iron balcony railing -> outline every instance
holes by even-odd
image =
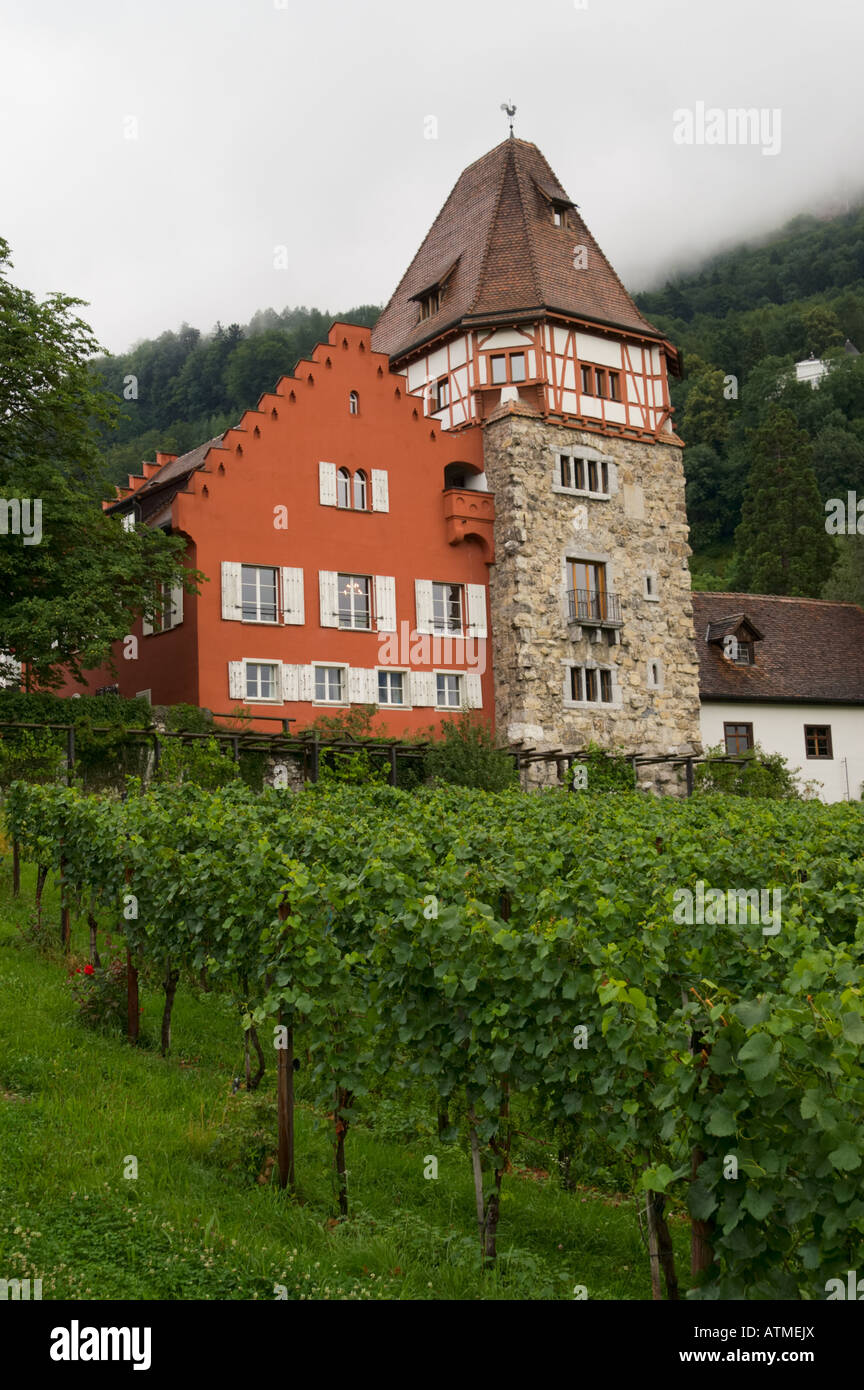
[[[569,618],[571,622],[585,622],[609,625],[622,623],[619,597],[613,593],[573,589],[568,592]]]

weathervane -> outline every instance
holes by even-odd
[[[500,109],[507,114],[509,120],[510,138],[513,138],[513,117],[515,116],[517,108],[511,103],[502,103]]]

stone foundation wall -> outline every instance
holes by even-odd
[[[591,741],[624,753],[688,753],[700,751],[698,673],[687,562],[689,555],[681,445],[608,438],[516,414],[492,420],[484,428],[485,467],[490,491],[495,493],[496,564],[489,570],[497,728],[508,740],[539,748],[578,749]],[[592,628],[569,621],[566,591],[571,585],[568,562],[579,559],[606,564],[607,590],[620,598],[621,628]],[[584,451],[608,464],[610,500],[561,491],[555,472],[558,454]],[[613,704],[572,704],[569,699],[569,666],[603,666],[612,672]],[[640,770],[640,781],[671,791],[680,788],[681,772],[661,766]],[[554,764],[529,769],[531,784],[548,785],[557,776]],[[646,596],[648,574],[655,597]]]

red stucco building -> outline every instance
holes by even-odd
[[[152,626],[138,621],[114,654],[118,673],[93,672],[87,689],[115,683],[123,696],[147,693],[154,704],[193,703],[223,713],[239,706],[261,715],[292,717],[300,728],[321,713],[365,703],[379,706],[381,731],[400,733],[427,728],[466,705],[492,717],[491,674],[488,668],[488,565],[492,558],[493,497],[476,489],[482,473],[482,449],[476,432],[448,435],[406,391],[404,378],[391,372],[387,356],[371,351],[369,329],[337,323],[324,343],[223,436],[183,456],[158,455],[110,507],[129,524],[159,526],[186,537],[188,562],[208,577],[199,594],[167,593],[162,621]]]

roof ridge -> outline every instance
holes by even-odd
[[[535,242],[530,230],[525,202],[526,192],[523,186],[522,172],[517,161],[514,148],[512,156],[512,162],[516,180],[524,233],[528,248],[528,252],[531,274],[538,304],[542,304],[545,297],[541,287],[535,252]],[[560,182],[553,176],[554,181],[560,186]]]
[[[757,594],[734,591],[691,590],[691,597],[730,598],[763,600],[775,602],[787,602],[821,604],[834,607],[845,606],[860,608],[860,605],[851,600],[845,600],[817,599],[805,596]]]
[[[479,268],[475,283],[473,296],[467,306],[466,312],[470,314],[474,309],[480,295],[483,284],[495,228],[497,223],[506,176],[500,180],[497,191],[493,210],[488,223],[487,232]],[[487,158],[509,143],[509,139],[488,153]]]

